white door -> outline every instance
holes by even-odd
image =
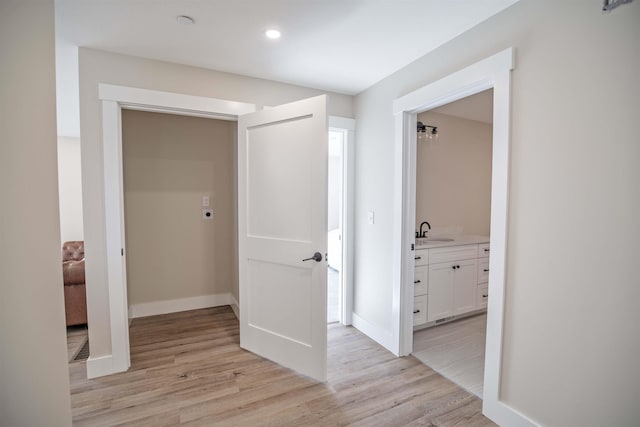
[[[326,108],[326,96],[320,96],[241,116],[238,122],[238,198],[240,329],[240,346],[245,349],[320,381],[326,381],[327,265],[325,259],[327,248],[327,186],[328,134]],[[311,259],[316,253],[321,257],[320,261]]]

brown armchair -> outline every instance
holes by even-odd
[[[67,326],[87,324],[86,292],[85,277],[84,241],[68,241],[63,244],[62,251],[64,290],[66,321]]]

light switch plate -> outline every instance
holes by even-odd
[[[369,211],[368,214],[368,224],[373,225],[375,221],[375,216],[373,211]]]
[[[202,207],[208,207],[210,204],[210,200],[209,196],[205,195],[203,196],[202,197],[202,201],[201,203]]]

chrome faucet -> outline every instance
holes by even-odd
[[[421,223],[419,232],[417,237],[426,238],[427,236],[428,230],[430,230],[431,228],[429,222],[425,221]],[[424,231],[423,230],[423,226],[426,224],[428,228],[429,229]]]

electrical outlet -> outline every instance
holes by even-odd
[[[202,198],[201,206],[204,207],[208,207],[210,204],[210,199],[208,195],[203,195]]]
[[[368,214],[368,223],[369,225],[373,225],[375,221],[375,216],[373,211],[369,211]]]

